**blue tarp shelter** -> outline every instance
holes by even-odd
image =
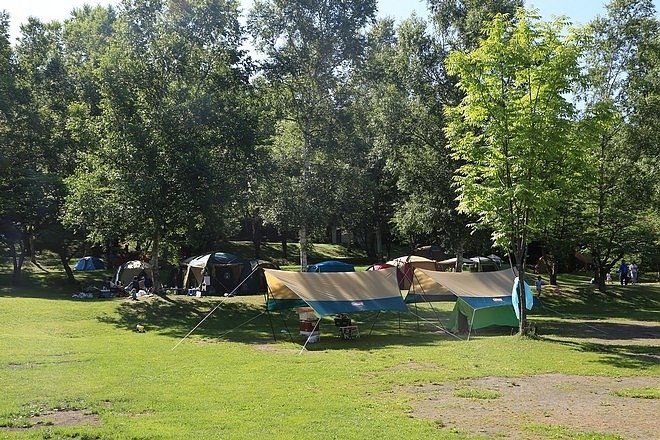
[[[354,265],[347,263],[331,260],[309,265],[308,264],[306,272],[355,272]]]
[[[82,258],[78,260],[73,269],[75,271],[82,271],[101,270],[105,269],[105,263],[97,257],[88,256]]]

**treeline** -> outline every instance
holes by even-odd
[[[550,267],[560,267],[577,249],[591,254],[601,281],[621,257],[636,258],[645,268],[659,270],[660,188],[658,181],[660,87],[658,20],[651,0],[611,0],[606,15],[578,29],[561,20],[546,24],[520,1],[428,0],[429,22],[414,16],[396,25],[392,19],[376,20],[377,0],[255,0],[244,22],[237,0],[125,0],[117,7],[81,7],[62,23],[29,19],[15,44],[9,42],[9,15],[0,12],[0,238],[14,266],[14,282],[19,283],[24,260],[44,248],[58,253],[66,270],[71,257],[92,244],[108,249],[118,242],[140,243],[148,251],[154,265],[210,249],[247,226],[258,250],[265,228],[299,240],[303,267],[310,241],[328,241],[338,228],[349,232],[374,260],[382,258],[388,243],[420,244],[437,243],[450,254],[481,253],[494,244],[524,262],[531,242],[540,243]]]

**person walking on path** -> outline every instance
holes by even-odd
[[[537,278],[535,282],[536,288],[537,296],[540,297],[542,292],[542,287],[543,283],[541,277],[542,276],[537,276]]]

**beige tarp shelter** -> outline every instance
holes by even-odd
[[[459,297],[499,297],[510,296],[514,277],[513,273],[509,270],[490,272],[464,272],[460,273],[431,271],[423,269],[416,269],[414,277],[420,280],[418,285],[423,286],[428,289],[438,289],[438,287],[433,287],[433,283],[443,287]]]
[[[377,271],[343,272],[316,273],[304,272],[291,272],[268,269],[264,270],[269,290],[269,302],[286,301],[295,300],[291,293],[314,309],[319,316],[325,316],[343,313],[350,313],[387,310],[408,311],[398,287],[395,267]],[[281,307],[269,305],[269,309],[273,310]]]

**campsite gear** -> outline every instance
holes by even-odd
[[[335,326],[340,327],[350,326],[351,324],[351,320],[347,315],[343,314],[338,314],[334,319]]]
[[[78,260],[73,269],[75,271],[84,271],[101,270],[105,269],[105,263],[97,257],[88,256],[82,258]]]

